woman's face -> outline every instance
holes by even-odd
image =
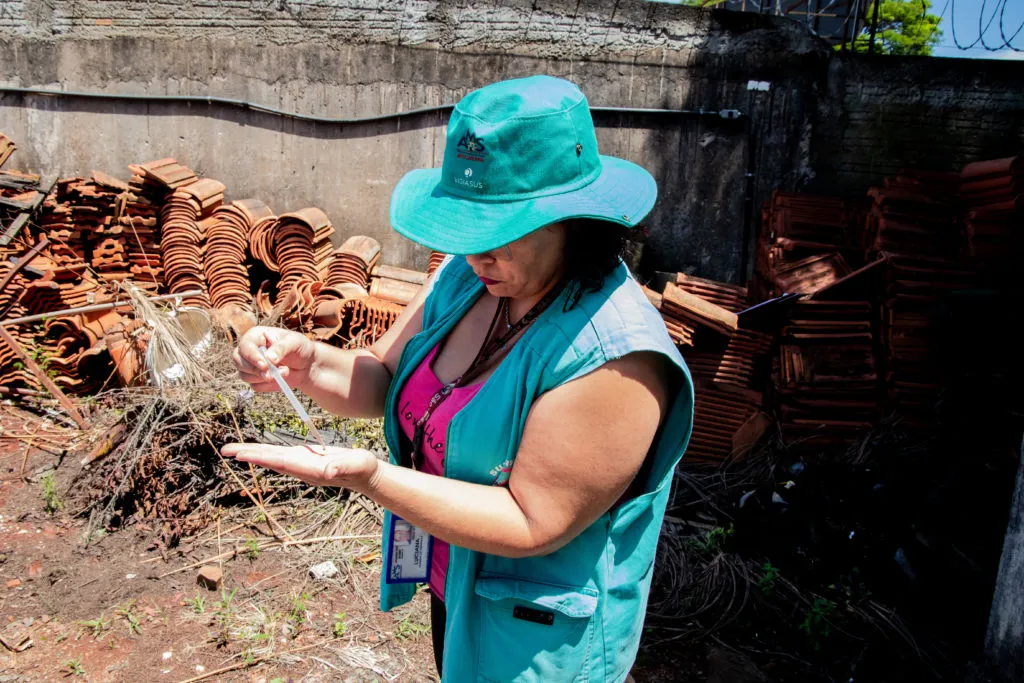
[[[517,299],[541,296],[561,278],[564,270],[564,252],[566,240],[565,224],[555,223],[529,234],[518,240],[488,252],[466,256],[467,261],[492,296]]]

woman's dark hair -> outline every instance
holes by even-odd
[[[604,280],[616,267],[624,256],[629,229],[611,222],[593,219],[574,219],[566,222],[565,267],[566,286],[568,293],[564,310],[569,310],[576,305],[583,294],[600,290],[604,284]]]

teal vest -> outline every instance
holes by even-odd
[[[674,471],[690,436],[694,401],[691,378],[662,321],[624,265],[620,264],[599,292],[587,293],[566,313],[563,293],[528,329],[477,394],[453,419],[447,432],[445,470],[448,477],[485,485],[503,484],[515,458],[531,404],[545,392],[590,372],[609,361],[640,350],[664,353],[680,370],[680,388],[654,447],[652,465],[643,493],[606,513],[564,547],[546,556],[512,559],[451,546],[445,593],[447,616],[443,669],[445,682],[486,681],[622,681],[631,668],[639,645],[659,533]],[[423,331],[407,341],[385,404],[385,435],[393,464],[399,461],[399,426],[396,411],[397,395],[411,373],[481,295],[484,287],[462,257],[455,257],[438,272],[424,308]],[[386,611],[411,600],[416,588],[410,584],[387,584],[381,575],[381,608]],[[390,514],[385,516],[383,547],[388,561]],[[554,623],[539,623],[520,617],[543,614]]]

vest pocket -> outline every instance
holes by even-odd
[[[481,574],[475,582],[475,592],[480,598],[480,616],[478,680],[503,683],[513,681],[589,681],[587,666],[595,630],[593,617],[598,603],[598,592],[588,588],[563,586],[507,577]]]

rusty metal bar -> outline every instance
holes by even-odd
[[[76,308],[66,309],[5,320],[0,320],[0,328],[13,325],[47,320],[62,316],[83,313],[109,310],[113,308],[128,307],[132,305],[131,301],[117,301],[100,304],[95,304]],[[202,294],[202,290],[195,289],[173,294],[164,295],[148,298],[148,302],[158,302]]]

